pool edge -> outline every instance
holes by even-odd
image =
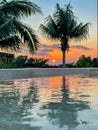
[[[98,76],[98,68],[21,68],[17,69],[0,69],[0,80],[6,80],[15,79],[30,78],[43,77],[58,76],[71,75],[75,75],[79,74],[89,76]]]

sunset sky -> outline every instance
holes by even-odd
[[[89,37],[87,40],[79,41],[70,41],[69,46],[70,44],[70,49],[68,53],[67,54],[66,59],[67,57],[67,62],[73,62],[77,60],[83,54],[87,56],[96,57],[97,53],[97,0],[30,0],[35,3],[42,8],[43,15],[36,14],[34,17],[33,15],[30,17],[25,19],[25,23],[29,25],[35,30],[39,37],[41,43],[43,44],[33,56],[33,57],[49,59],[50,64],[52,64],[54,58],[55,62],[54,64],[61,64],[62,58],[62,54],[59,48],[60,41],[52,41],[48,39],[45,39],[44,34],[43,36],[39,34],[38,29],[40,24],[44,22],[46,17],[49,15],[52,15],[55,9],[56,3],[59,3],[62,7],[70,2],[73,8],[74,15],[77,17],[77,20],[79,23],[82,22],[85,24],[85,23],[89,22],[91,23],[89,29]],[[29,57],[28,51],[29,50],[23,49],[23,52],[20,53],[28,54]]]

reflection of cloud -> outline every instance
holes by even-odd
[[[70,47],[73,48],[85,50],[91,50],[91,49],[85,46],[81,45],[74,45]]]

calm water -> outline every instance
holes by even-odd
[[[22,79],[10,81],[0,81],[0,130],[98,130],[98,77],[94,77],[72,76],[68,76],[64,77],[60,76],[58,77],[41,78],[27,79]]]

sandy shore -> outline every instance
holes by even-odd
[[[87,69],[83,68],[21,68],[19,69],[0,69],[0,80],[7,80],[14,79],[27,78],[31,78],[42,77],[57,76],[72,75],[82,74],[86,76],[98,76],[98,68],[85,68]]]

